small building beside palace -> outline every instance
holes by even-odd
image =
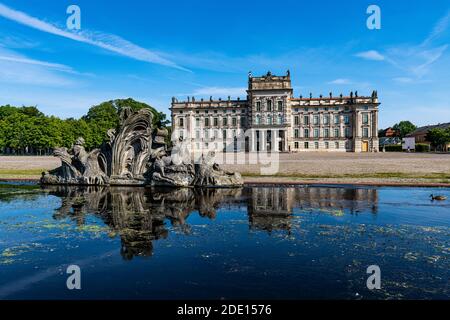
[[[379,151],[378,126],[378,116],[379,102],[377,92],[373,91],[371,96],[359,96],[357,92],[351,92],[349,96],[333,96],[330,92],[329,96],[312,97],[294,96],[289,70],[286,75],[280,76],[272,75],[269,71],[265,76],[255,77],[249,72],[248,81],[247,99],[204,99],[197,100],[193,97],[183,101],[172,98],[171,110],[172,128],[175,135],[182,138],[189,143],[192,152],[203,153],[210,151],[221,152],[312,152],[316,151],[333,152],[375,152]]]

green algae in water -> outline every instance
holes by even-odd
[[[16,193],[13,202],[0,200],[0,264],[4,271],[0,283],[0,296],[3,286],[36,274],[41,270],[59,270],[54,274],[40,281],[37,286],[25,288],[4,298],[74,298],[64,288],[64,266],[79,263],[88,289],[82,298],[144,298],[155,299],[248,298],[417,299],[450,298],[448,283],[450,265],[449,261],[450,207],[445,203],[430,203],[428,197],[431,192],[442,193],[446,191],[415,188],[329,188],[325,187],[303,188],[248,188],[233,190],[210,190],[200,194],[193,190],[163,191],[140,188],[56,188],[36,191],[36,198]],[[366,267],[373,264],[379,265],[382,271],[382,289],[373,293],[366,288]],[[63,277],[61,286],[53,284]]]

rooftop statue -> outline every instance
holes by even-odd
[[[202,156],[199,163],[194,163],[186,141],[180,138],[173,143],[173,147],[169,148],[166,142],[169,134],[167,128],[152,128],[152,113],[147,108],[135,112],[130,108],[123,108],[120,114],[120,123],[118,128],[108,130],[107,139],[100,148],[87,152],[84,147],[84,139],[79,137],[71,149],[61,148],[55,149],[54,156],[60,158],[62,163],[61,167],[51,171],[43,173],[40,184],[93,185],[143,185],[181,187],[230,187],[243,185],[243,179],[239,173],[225,172],[214,160],[214,153],[210,152],[206,157]]]

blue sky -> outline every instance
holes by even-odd
[[[63,117],[78,117],[86,113],[89,107],[105,100],[130,97],[146,102],[167,113],[172,96],[221,97],[245,97],[248,70],[257,76],[270,70],[276,74],[291,71],[295,95],[327,95],[331,91],[336,95],[353,91],[368,95],[376,88],[381,99],[380,126],[385,127],[407,118],[419,125],[450,121],[450,47],[450,5],[448,0],[344,1],[243,1],[138,1],[34,0],[20,1],[0,0],[0,104],[37,105],[43,112]],[[81,31],[66,30],[67,6],[77,4],[81,10]],[[381,30],[369,30],[366,26],[367,6],[377,4],[381,10]]]

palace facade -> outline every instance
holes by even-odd
[[[334,96],[330,93],[327,97],[321,96],[317,98],[309,97],[294,97],[289,70],[285,76],[272,75],[269,71],[265,76],[255,77],[249,72],[247,96],[246,100],[228,98],[223,100],[203,99],[197,100],[193,97],[183,101],[172,98],[171,110],[172,128],[175,135],[188,141],[192,152],[203,153],[209,150],[213,151],[236,152],[242,151],[251,152],[309,152],[314,151],[337,152],[377,152],[379,147],[378,132],[378,109],[380,104],[375,90],[371,96],[358,96],[357,92],[351,92],[349,96]]]

